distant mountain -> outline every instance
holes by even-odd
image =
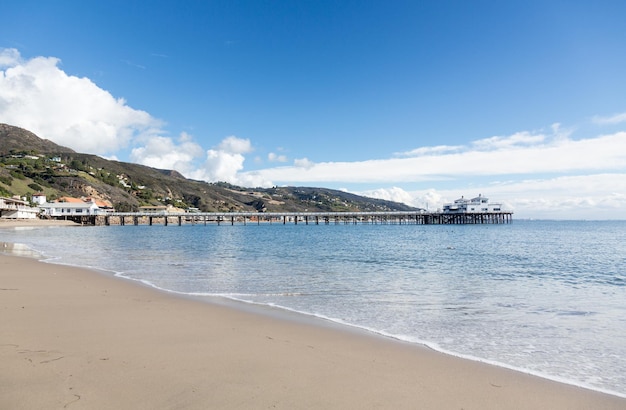
[[[89,197],[110,202],[118,211],[134,211],[145,205],[170,205],[182,209],[196,208],[204,212],[249,211],[269,212],[278,211],[403,211],[417,209],[401,203],[369,198],[331,189],[306,187],[245,188],[222,182],[210,183],[188,179],[175,170],[162,170],[136,164],[107,160],[94,155],[78,153],[70,149],[40,138],[31,132],[14,126],[0,124],[0,196],[17,195],[29,197],[34,193],[41,191],[51,198],[66,196],[79,197]]]

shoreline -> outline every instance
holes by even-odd
[[[212,295],[199,295],[173,291],[121,275],[115,275],[118,279],[131,281],[142,286],[177,297],[187,298],[203,303],[215,304],[257,315],[266,316],[286,321],[293,321],[316,327],[324,327],[343,332],[354,332],[354,334],[369,337],[377,337],[397,343],[415,347],[419,349],[424,349],[456,359],[474,362],[484,365],[504,369],[549,381],[620,398],[626,399],[626,394],[585,384],[577,381],[550,375],[519,367],[470,355],[465,355],[434,346],[425,341],[412,341],[391,334],[387,334],[373,329],[351,324],[331,317],[319,316],[315,314],[296,310],[281,306],[276,306],[253,302],[241,299]],[[108,271],[102,271],[103,274],[113,274]],[[76,265],[67,265],[87,269]]]
[[[378,331],[344,322],[331,318],[295,310],[281,306],[274,306],[230,297],[213,295],[202,295],[175,291],[159,287],[149,282],[133,278],[107,270],[94,268],[78,265],[58,263],[27,247],[19,244],[0,242],[0,248],[5,248],[5,254],[22,258],[30,258],[46,264],[53,264],[86,270],[120,280],[177,298],[182,298],[208,304],[221,306],[255,315],[266,316],[283,321],[292,321],[306,325],[334,329],[341,332],[352,332],[357,335],[369,337],[378,337],[398,343],[416,347],[462,360],[466,360],[486,365],[517,372],[549,381],[626,399],[626,395],[618,392],[587,385],[583,383],[533,371],[528,369],[512,366],[507,364],[445,350],[431,345],[427,342],[406,340],[394,335],[382,333]],[[0,249],[0,256],[4,252]]]
[[[77,267],[40,262],[36,259],[0,254],[0,315],[3,325],[0,347],[3,369],[0,373],[0,407],[15,408],[204,408],[209,407],[232,408],[266,407],[293,408],[442,408],[519,409],[547,407],[555,409],[592,408],[625,408],[626,400],[621,397],[558,382],[505,368],[460,358],[357,329],[343,329],[337,323],[324,324],[289,316],[285,312],[267,313],[255,306],[241,309],[230,303],[216,303],[157,290],[140,283]]]

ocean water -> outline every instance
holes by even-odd
[[[626,396],[626,221],[518,221],[505,225],[253,225],[126,226],[0,230],[0,241],[19,243],[41,253],[50,262],[98,268],[166,290],[210,298],[221,297],[287,309],[365,329],[405,341],[423,344],[441,351],[619,395]]]

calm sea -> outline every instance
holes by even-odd
[[[365,329],[402,340],[423,344],[444,352],[517,369],[542,376],[626,396],[626,222],[540,221],[516,221],[508,225],[458,225],[436,226],[408,225],[221,225],[91,227],[0,230],[0,241],[21,243],[43,254],[52,262],[99,268],[167,290],[208,297],[217,296],[292,310]]]

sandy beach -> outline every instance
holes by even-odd
[[[58,226],[81,226],[73,221],[64,220],[52,219],[12,219],[0,218],[0,229],[12,228],[19,227],[35,227]]]
[[[253,408],[316,409],[320,408],[459,409],[626,409],[626,399],[600,393],[485,364],[456,358],[427,349],[293,314],[226,303],[210,303],[176,296],[106,274],[78,268],[43,263],[33,259],[0,254],[0,409],[244,409]]]

